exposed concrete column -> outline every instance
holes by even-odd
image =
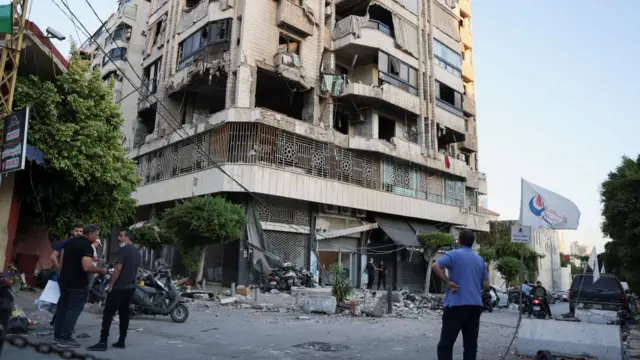
[[[257,75],[257,68],[242,63],[237,70],[235,92],[235,106],[247,108],[255,106],[255,98]]]
[[[379,115],[377,111],[369,110],[368,109],[367,118],[367,123],[371,123],[371,135],[374,139],[378,139],[379,137]]]

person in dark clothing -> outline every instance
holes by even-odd
[[[481,257],[473,251],[472,246],[475,240],[475,235],[472,231],[464,229],[460,232],[459,239],[460,248],[448,252],[432,264],[433,273],[447,285],[444,306],[440,339],[437,348],[438,360],[452,360],[454,345],[460,332],[462,332],[463,342],[463,360],[476,360],[480,322],[480,317],[483,312],[482,296],[482,289],[487,290],[490,286],[487,269],[485,263]],[[445,275],[443,269],[448,269],[450,276]]]
[[[70,240],[75,237],[82,235],[84,226],[81,224],[76,224],[71,232],[69,237],[61,241],[54,249],[50,257],[51,262],[53,270],[51,280],[58,282],[58,273],[60,266],[59,261],[63,246]],[[50,323],[51,326],[54,326],[56,317],[55,313]]]
[[[369,263],[366,266],[365,271],[367,274],[367,289],[371,290],[373,286],[376,269],[374,264],[374,260],[370,259]]]
[[[543,299],[543,308],[547,315],[549,319],[552,319],[552,315],[550,306],[548,300],[548,294],[546,288],[543,287],[540,281],[537,281],[535,286],[532,292],[533,293],[535,297]]]
[[[111,324],[117,311],[119,318],[119,338],[117,342],[111,345],[115,348],[124,349],[127,332],[129,324],[129,308],[132,297],[135,291],[136,278],[141,259],[140,253],[135,247],[132,242],[132,234],[130,230],[124,230],[120,232],[118,239],[120,246],[113,275],[110,281],[108,293],[103,314],[102,325],[100,337],[100,341],[96,344],[87,348],[87,350],[94,351],[106,351],[108,346],[107,343]]]
[[[106,269],[97,268],[93,263],[93,248],[91,244],[98,238],[99,230],[97,225],[89,224],[84,226],[83,235],[77,236],[67,242],[62,248],[61,255],[59,280],[60,294],[55,315],[54,336],[54,345],[66,348],[73,348],[81,346],[72,339],[72,332],[81,313],[88,296],[89,274],[106,274]]]
[[[378,279],[377,284],[377,289],[380,290],[381,283],[383,285],[383,289],[386,289],[386,281],[387,269],[383,261],[380,261],[377,270]]]

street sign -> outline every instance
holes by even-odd
[[[531,227],[529,226],[512,225],[511,232],[511,242],[515,243],[519,243],[530,244],[531,242]]]
[[[27,136],[29,115],[29,108],[18,110],[5,117],[2,138],[1,152],[0,173],[4,174],[25,169],[26,159]]]

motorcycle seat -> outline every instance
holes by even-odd
[[[136,285],[137,288],[144,292],[152,294],[157,292],[157,290],[151,287],[140,285]]]

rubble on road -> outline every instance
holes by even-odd
[[[343,309],[342,314],[357,316],[362,315],[374,317],[392,316],[416,318],[422,316],[429,315],[433,316],[441,313],[443,294],[421,294],[411,293],[405,290],[392,292],[391,300],[392,302],[392,314],[387,314],[388,308],[388,293],[384,291],[354,290],[351,297],[351,301],[339,307]],[[344,307],[348,304],[347,308]]]
[[[627,334],[623,334],[623,337],[626,337],[626,342],[625,340],[624,346],[628,359],[640,359],[640,330],[632,329]]]

